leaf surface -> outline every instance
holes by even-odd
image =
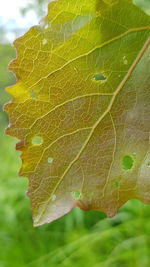
[[[109,0],[95,0],[91,1],[83,0],[59,0],[49,3],[48,14],[39,25],[32,28],[22,37],[15,41],[15,46],[17,50],[17,57],[10,65],[10,69],[16,74],[17,83],[6,90],[13,96],[12,102],[6,105],[5,109],[9,114],[10,122],[7,133],[20,139],[17,149],[22,151],[22,167],[19,175],[29,177],[29,189],[28,194],[30,198],[33,215],[34,225],[39,225],[50,222],[69,212],[73,207],[78,206],[82,209],[87,210],[95,209],[103,211],[110,217],[114,216],[120,206],[131,198],[137,198],[146,203],[150,203],[150,147],[149,143],[150,121],[150,41],[149,37],[150,31],[150,18],[128,0],[113,1]]]

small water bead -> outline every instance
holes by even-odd
[[[35,99],[36,98],[37,98],[33,90],[31,88],[29,91],[31,98]]]
[[[44,25],[44,29],[47,29],[51,27],[51,24],[48,24],[48,23]]]
[[[48,163],[52,164],[50,163],[52,163],[54,159],[52,157],[48,157]]]
[[[79,191],[74,191],[72,192],[71,193],[72,197],[76,200],[80,199],[82,195]]]
[[[35,145],[41,145],[43,142],[43,138],[39,136],[35,136],[32,140],[32,144]]]
[[[43,39],[42,44],[45,45],[47,44],[47,40],[45,39]]]
[[[128,61],[125,55],[123,58],[123,62],[125,66],[126,65],[128,64]]]
[[[56,196],[57,195],[53,194],[50,199],[52,200],[50,201],[55,201],[56,200]]]

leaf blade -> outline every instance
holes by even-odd
[[[130,108],[130,103],[134,103],[136,94],[135,89],[131,92],[126,93],[128,103],[123,105],[124,109],[117,103],[118,95],[132,77],[139,64],[149,44],[149,17],[140,11],[129,1],[118,1],[113,6],[109,6],[98,14],[95,1],[84,4],[82,12],[79,6],[70,3],[64,6],[64,12],[58,13],[65,1],[58,1],[49,5],[49,13],[45,20],[47,25],[53,22],[52,29],[33,28],[22,38],[16,42],[18,49],[18,58],[11,64],[10,69],[14,71],[19,79],[18,83],[9,90],[13,96],[13,102],[5,107],[9,111],[11,127],[6,132],[21,139],[18,149],[23,151],[22,156],[23,163],[20,175],[28,176],[30,181],[29,192],[35,225],[39,225],[53,220],[63,215],[77,205],[84,209],[101,209],[109,216],[113,216],[122,203],[131,198],[136,196],[135,190],[129,190],[135,179],[132,175],[127,187],[129,191],[127,200],[121,190],[125,189],[124,178],[125,174],[121,168],[121,157],[115,158],[117,143],[121,129],[123,135],[127,134],[122,125],[116,134],[116,127],[118,120],[114,106],[118,105],[121,114],[125,114],[128,119],[129,113],[125,110]],[[121,173],[119,178],[110,177],[114,169],[114,162],[119,165],[118,173]],[[33,145],[31,140],[35,137],[42,137],[43,141],[41,146]],[[72,198],[71,192],[81,192],[82,197],[78,200]],[[121,13],[125,14],[128,10],[134,16],[129,19],[122,18]],[[96,81],[92,80],[95,74],[100,76],[106,79]],[[75,8],[75,16],[71,14],[63,16]],[[81,18],[90,11],[89,19]],[[112,185],[119,183],[119,189]],[[45,41],[42,47],[43,40],[48,40],[49,44]],[[87,45],[82,43],[87,39]],[[125,103],[120,96],[120,102]],[[122,197],[118,198],[118,191]],[[145,77],[149,75],[146,70]],[[144,101],[138,105],[144,105]],[[134,132],[131,136],[134,140]],[[52,159],[49,164],[48,158]],[[28,52],[26,60],[26,49]],[[127,94],[132,95],[130,99]],[[123,181],[121,186],[119,180]],[[73,23],[72,29],[69,27]],[[52,41],[54,46],[52,50]],[[23,57],[19,55],[23,53]]]

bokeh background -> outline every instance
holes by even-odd
[[[107,219],[104,214],[96,211],[84,212],[77,208],[67,215],[51,224],[42,226],[37,228],[33,228],[29,200],[26,195],[28,180],[23,178],[19,178],[18,174],[21,164],[19,153],[15,149],[16,139],[5,135],[4,130],[8,122],[7,114],[2,109],[4,103],[8,102],[12,98],[5,92],[4,88],[15,83],[15,79],[12,73],[7,71],[8,62],[15,57],[15,49],[11,44],[13,40],[27,31],[32,25],[37,24],[40,19],[46,12],[48,0],[5,0],[0,2],[0,267],[54,267],[60,266],[63,267],[78,267],[82,266],[91,267],[150,267],[150,205],[145,205],[137,200],[128,201],[120,210],[118,214],[112,219]],[[150,13],[150,0],[134,0],[145,12]]]

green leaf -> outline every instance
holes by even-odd
[[[22,167],[19,175],[29,177],[29,189],[28,194],[30,198],[33,213],[34,225],[39,225],[50,222],[69,212],[73,207],[78,206],[84,210],[94,209],[103,211],[110,217],[114,216],[121,205],[131,198],[137,198],[146,203],[150,203],[150,169],[149,165],[150,159],[149,139],[150,123],[150,46],[150,18],[128,0],[113,1],[59,0],[50,3],[47,16],[41,21],[40,25],[32,28],[22,37],[16,40],[17,57],[10,65],[10,69],[17,75],[17,84],[7,89],[13,97],[12,103],[7,104],[5,108],[9,112],[10,124],[6,133],[21,139],[16,148],[22,151]]]

